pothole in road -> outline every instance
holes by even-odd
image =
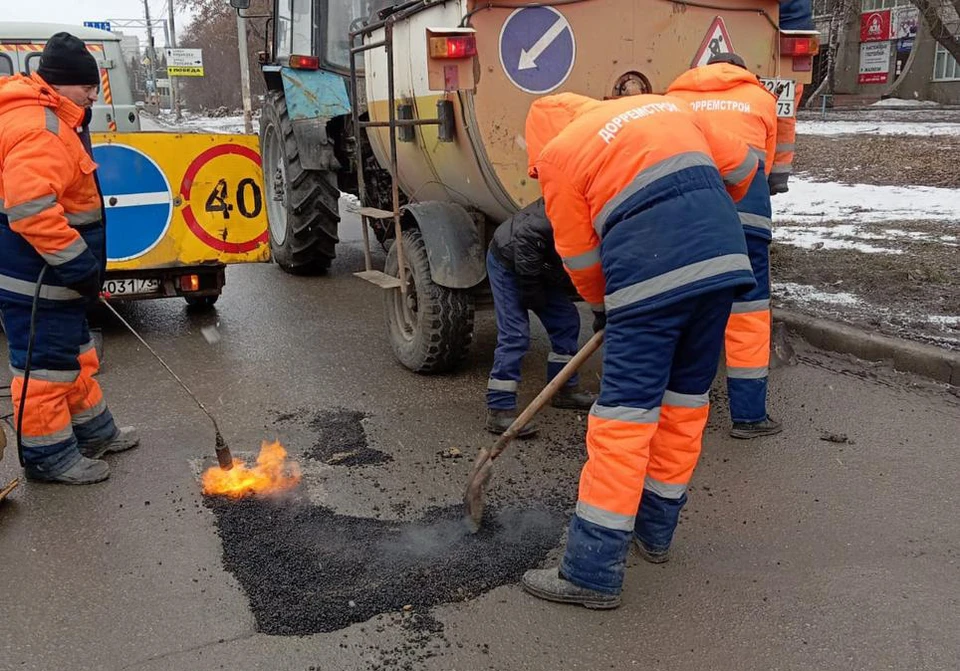
[[[551,508],[488,507],[483,526],[478,534],[470,534],[464,525],[462,504],[432,509],[418,521],[410,523],[344,516],[296,497],[232,500],[208,497],[207,504],[214,510],[223,545],[225,569],[233,573],[247,594],[260,631],[271,635],[301,635],[334,631],[387,612],[422,611],[439,604],[467,600],[502,585],[518,582],[524,571],[539,565],[559,541],[566,516]]]
[[[341,408],[316,412],[300,411],[281,415],[276,418],[277,423],[287,423],[294,422],[306,427],[316,438],[312,445],[303,452],[303,458],[322,462],[330,465],[351,467],[383,464],[394,460],[391,455],[369,447],[367,437],[362,422],[368,416],[363,412]]]

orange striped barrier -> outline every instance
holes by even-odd
[[[109,79],[109,75],[107,69],[100,69],[101,88],[103,95],[104,103],[112,108],[113,102]],[[117,131],[117,125],[115,120],[112,115],[113,111],[111,108],[111,117],[108,123],[108,129],[111,131]]]

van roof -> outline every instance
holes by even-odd
[[[21,41],[26,40],[46,42],[53,35],[62,31],[66,31],[82,40],[88,41],[93,40],[119,42],[121,38],[117,35],[107,31],[69,24],[33,22],[22,22],[0,21],[0,41]]]

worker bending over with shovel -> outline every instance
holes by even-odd
[[[86,322],[87,305],[99,297],[106,261],[105,215],[88,132],[92,105],[97,99],[100,81],[98,64],[81,40],[67,33],[57,33],[46,44],[35,74],[0,78],[0,313],[8,341],[13,378],[11,389],[15,419],[22,446],[20,457],[28,479],[76,485],[96,483],[109,477],[109,466],[100,457],[137,446],[139,440],[133,428],[118,429],[94,377],[100,365]]]
[[[573,287],[555,250],[551,225],[546,215],[543,200],[539,199],[497,227],[487,255],[487,269],[494,300],[498,334],[493,366],[488,381],[486,430],[499,435],[504,433],[516,418],[518,384],[521,376],[521,362],[530,345],[530,325],[528,310],[537,315],[547,332],[552,348],[547,361],[547,378],[552,379],[577,352],[580,327],[579,313],[571,297]],[[596,397],[578,388],[578,379],[575,374],[553,399],[552,405],[559,408],[588,411]],[[536,428],[528,423],[519,433],[520,438],[536,434]]]
[[[539,598],[594,608],[614,608],[619,605],[627,553],[632,539],[643,557],[660,562],[668,552],[698,457],[708,413],[708,392],[716,372],[726,324],[735,293],[755,286],[741,225],[733,200],[746,194],[759,162],[744,142],[709,127],[681,99],[655,95],[642,95],[571,106],[579,96],[563,94],[534,101],[526,121],[530,175],[540,180],[558,251],[580,294],[588,303],[606,306],[605,346],[600,396],[590,413],[586,440],[588,459],[580,478],[578,502],[560,567],[528,571],[522,578],[522,587]]]
[[[757,286],[735,297],[725,334],[726,371],[730,411],[733,426],[730,434],[735,438],[745,439],[776,434],[782,431],[782,425],[769,417],[766,406],[771,346],[770,272],[769,250],[772,234],[772,211],[767,177],[773,164],[777,138],[776,99],[747,68],[742,58],[732,52],[713,56],[707,65],[689,70],[672,83],[667,94],[685,99],[705,123],[732,133],[747,143],[761,162],[747,194],[737,205]]]

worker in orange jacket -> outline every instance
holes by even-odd
[[[782,430],[781,424],[768,416],[766,405],[771,344],[770,273],[769,255],[772,227],[771,203],[767,180],[774,158],[777,134],[776,99],[747,68],[742,58],[732,52],[712,56],[707,65],[688,70],[670,85],[667,94],[685,99],[705,122],[732,133],[746,142],[759,159],[760,166],[746,196],[737,203],[756,284],[750,291],[735,298],[725,334],[727,384],[733,437],[743,439],[776,434]]]
[[[558,252],[580,294],[596,311],[595,329],[606,328],[601,394],[589,414],[587,437],[588,460],[581,474],[578,500],[561,566],[526,572],[521,584],[540,599],[610,609],[619,605],[627,550],[632,537],[642,556],[660,562],[667,554],[699,454],[708,412],[708,392],[716,372],[725,326],[735,293],[755,286],[742,229],[733,200],[746,194],[759,162],[744,142],[704,123],[682,99],[656,95],[640,95],[599,102],[566,93],[535,100],[528,115],[526,140],[531,176],[539,179]]]
[[[768,179],[769,191],[771,195],[788,192],[788,181],[792,171],[795,155],[796,133],[796,116],[805,87],[797,82],[794,93],[794,114],[778,118],[775,158]],[[799,30],[808,31],[817,30],[812,15],[812,0],[779,0],[779,28],[783,31]]]
[[[67,33],[57,33],[46,44],[36,73],[0,78],[0,312],[8,341],[13,378],[11,394],[22,445],[21,458],[28,479],[69,484],[88,484],[106,479],[110,471],[102,455],[129,449],[139,442],[133,428],[118,429],[94,377],[100,367],[86,321],[86,308],[99,294],[106,263],[105,215],[89,138],[90,107],[97,100],[100,81],[98,65],[81,40]],[[31,372],[24,392],[26,369]]]

